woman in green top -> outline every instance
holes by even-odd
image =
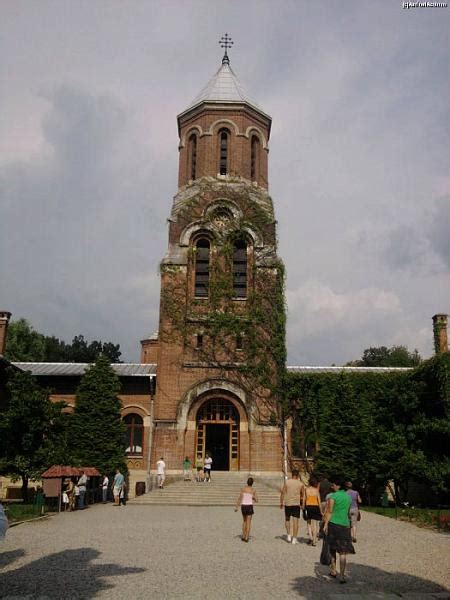
[[[191,472],[192,465],[190,460],[188,456],[186,456],[183,462],[183,467],[184,481],[191,481],[191,476],[192,470]]]
[[[345,583],[346,579],[345,575],[347,554],[354,554],[355,552],[351,538],[349,512],[351,505],[351,499],[344,489],[344,483],[337,476],[330,479],[332,492],[329,497],[324,518],[324,533],[326,534],[331,556],[330,576],[335,578],[337,577],[336,564],[336,553],[339,553],[340,577],[340,583]]]

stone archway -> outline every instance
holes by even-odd
[[[194,463],[197,457],[204,458],[206,452],[211,453],[213,460],[213,469],[218,470],[229,471],[249,470],[250,466],[249,454],[250,448],[249,422],[246,409],[238,398],[227,390],[215,388],[201,394],[193,401],[187,413],[184,446],[186,456],[192,456]]]

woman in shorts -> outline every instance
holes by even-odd
[[[309,537],[309,544],[316,547],[318,528],[318,524],[322,519],[322,515],[320,501],[319,486],[319,482],[313,475],[310,479],[309,484],[305,492],[305,504],[304,508],[306,512],[308,537]]]
[[[252,517],[254,513],[253,505],[258,501],[256,490],[252,487],[254,482],[253,478],[249,476],[246,486],[242,488],[236,504],[235,511],[237,511],[240,505],[243,518],[242,531],[242,541],[247,542],[249,541]]]

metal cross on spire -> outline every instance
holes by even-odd
[[[227,32],[219,41],[219,45],[226,50],[225,51],[222,61],[222,64],[230,64],[229,58],[227,52],[228,48],[231,48],[234,42],[232,40],[230,36],[229,36]]]

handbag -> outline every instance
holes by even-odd
[[[306,508],[302,510],[302,515],[304,520],[307,521],[308,519],[307,513],[307,509]]]
[[[361,521],[361,512],[362,511],[358,510],[357,521]]]
[[[328,543],[327,536],[328,535],[324,535],[322,544],[322,548],[320,558],[320,564],[327,566],[331,565],[331,556]]]

